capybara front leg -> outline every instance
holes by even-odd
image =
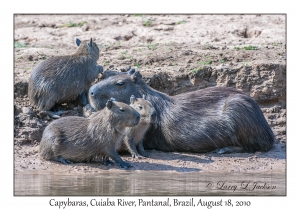
[[[124,142],[129,152],[131,153],[133,159],[134,158],[138,158],[139,156],[138,152],[136,148],[136,146],[132,138],[127,138],[127,136],[124,140]]]
[[[120,168],[128,169],[128,168],[133,166],[131,164],[126,162],[122,160],[118,153],[114,150],[112,150],[109,152],[109,156],[118,164]]]
[[[145,157],[149,157],[150,156],[149,153],[147,153],[144,149],[143,144],[143,140],[141,140],[138,144],[138,149],[140,154]]]

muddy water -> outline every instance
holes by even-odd
[[[131,171],[129,172],[113,172],[91,175],[86,175],[32,174],[15,174],[14,181],[14,195],[49,195],[58,196],[63,195],[67,196],[74,195],[83,196],[87,195],[91,196],[114,195],[170,195],[188,195],[192,196],[205,195],[257,195],[261,196],[268,195],[286,195],[286,175],[282,173],[246,174],[229,174],[201,173],[151,172],[143,172]]]

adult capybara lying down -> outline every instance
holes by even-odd
[[[74,162],[89,162],[97,156],[101,156],[110,157],[123,168],[127,168],[131,166],[130,164],[123,161],[117,153],[116,148],[119,148],[125,135],[127,130],[126,128],[135,126],[139,123],[140,117],[139,113],[129,105],[111,100],[108,100],[104,109],[95,113],[88,118],[74,116],[64,117],[52,122],[45,128],[40,145],[40,157],[44,159],[58,161],[66,164]]]
[[[274,142],[274,135],[263,114],[256,102],[242,92],[232,88],[220,87],[213,87],[173,96],[169,96],[151,88],[142,80],[142,75],[133,69],[126,74],[122,74],[110,77],[92,86],[89,91],[89,99],[92,106],[98,110],[103,109],[108,98],[113,97],[117,100],[125,103],[129,103],[129,98],[132,94],[140,98],[144,93],[146,98],[154,107],[157,113],[156,126],[151,128],[145,136],[144,145],[145,149],[153,149],[167,151],[206,152],[218,149],[218,153],[237,152],[269,151]]]
[[[75,53],[71,55],[52,57],[40,63],[32,72],[29,79],[28,88],[28,94],[30,103],[40,111],[54,118],[58,118],[62,111],[55,113],[49,110],[57,103],[61,103],[68,102],[75,99],[79,96],[83,105],[87,105],[87,100],[85,94],[88,90],[91,84],[103,70],[103,67],[97,65],[97,61],[99,58],[100,51],[96,43],[91,40],[93,39],[82,41],[76,38],[76,44],[79,46]]]

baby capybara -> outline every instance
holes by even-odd
[[[137,111],[128,105],[123,103],[114,101],[111,99],[106,102],[106,107],[100,111],[95,113],[88,118],[74,116],[64,117],[52,122],[45,128],[40,145],[40,156],[44,159],[58,161],[66,164],[74,162],[88,162],[98,156],[103,156],[112,158],[120,167],[127,168],[131,166],[130,164],[123,161],[117,152],[116,149],[120,144],[126,134],[126,128],[135,126],[139,123],[140,115]]]

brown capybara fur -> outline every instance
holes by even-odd
[[[117,151],[122,151],[126,150],[130,152],[133,158],[140,157],[140,155],[144,156],[145,157],[149,157],[149,154],[144,150],[143,143],[144,136],[147,131],[150,127],[156,120],[156,112],[154,108],[150,102],[144,99],[145,96],[143,94],[143,98],[136,98],[133,94],[130,99],[130,106],[134,108],[140,115],[140,121],[138,125],[133,127],[127,128],[128,132],[126,133],[129,133],[125,136],[124,141],[122,147]]]
[[[129,103],[129,96],[133,94],[137,97],[141,97],[144,94],[146,98],[154,107],[157,113],[156,126],[152,126],[145,135],[144,144],[145,149],[153,149],[167,151],[206,152],[218,149],[220,153],[233,152],[235,151],[244,152],[267,151],[271,149],[274,143],[274,135],[261,110],[255,101],[244,93],[233,88],[221,87],[213,87],[194,91],[173,96],[169,96],[151,88],[143,81],[142,76],[139,72],[132,69],[126,74],[122,74],[110,77],[92,86],[89,90],[89,99],[90,103],[95,109],[100,110],[105,106],[105,102],[109,97],[113,97],[117,100],[125,103]]]
[[[48,111],[56,104],[67,102],[76,99],[80,94],[82,97],[82,102],[85,106],[87,100],[83,92],[87,92],[91,84],[103,70],[102,66],[97,66],[97,61],[99,58],[99,49],[96,43],[91,40],[80,41],[78,38],[76,42],[79,47],[74,54],[65,56],[58,56],[52,57],[40,63],[32,72],[29,79],[28,92],[29,99],[31,104],[41,111]]]
[[[110,100],[108,100],[104,109],[93,114],[88,118],[74,116],[64,117],[52,122],[45,128],[40,145],[40,157],[47,160],[59,161],[65,164],[76,162],[88,162],[98,156],[104,156],[112,158],[120,167],[125,168],[130,167],[130,164],[123,161],[117,153],[116,149],[120,144],[126,134],[126,128],[129,127],[136,126],[139,122],[140,116],[138,112],[127,104]]]

